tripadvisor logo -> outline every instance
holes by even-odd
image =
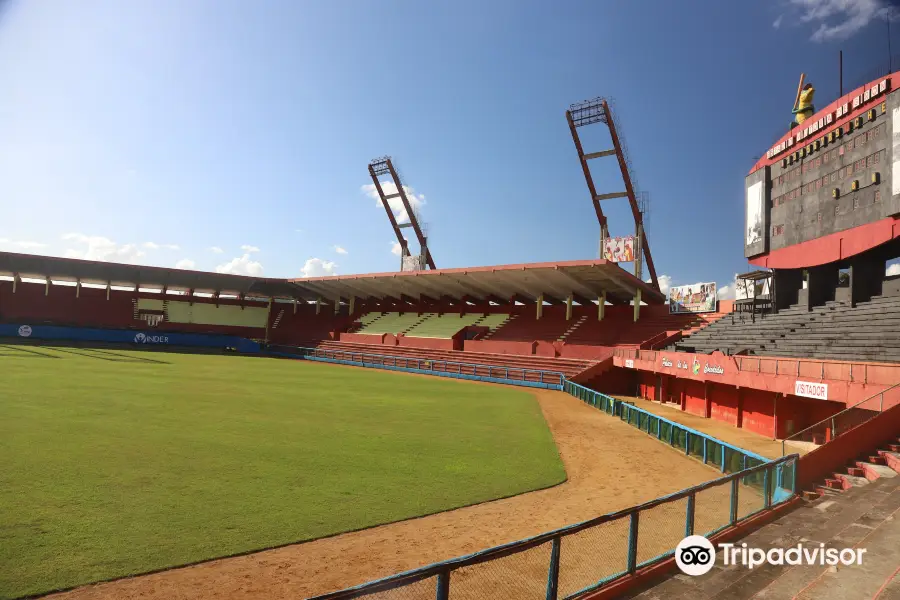
[[[861,565],[866,549],[858,548],[826,548],[823,543],[816,547],[807,547],[802,544],[789,548],[773,548],[766,550],[750,547],[745,543],[738,545],[727,543],[718,544],[723,566],[740,565],[752,569],[765,564],[780,566],[787,565],[808,565],[835,566],[839,564],[846,566]],[[710,541],[702,536],[695,535],[684,538],[676,547],[675,558],[678,568],[684,573],[691,576],[699,576],[708,573],[716,563],[716,549]]]

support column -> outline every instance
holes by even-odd
[[[81,282],[80,278],[76,280],[76,298],[80,298]]]
[[[299,304],[297,299],[293,299],[293,314],[296,315],[297,313],[298,308],[298,304]]]
[[[737,398],[737,403],[736,428],[742,428],[743,422],[743,401],[744,401],[742,388],[738,387],[736,388]]]
[[[600,258],[605,260],[605,250],[606,242],[609,236],[608,231],[608,226],[605,221],[601,224],[600,243]]]
[[[633,302],[634,306],[634,322],[638,321],[640,314],[641,293],[641,289],[637,287]]]
[[[45,276],[45,297],[49,295],[50,284],[50,280],[49,276]]]
[[[334,315],[338,315],[338,314],[340,310],[340,297],[339,297],[335,299],[334,304]]]
[[[544,298],[543,294],[540,294],[537,299],[536,304],[536,319],[540,319],[542,317],[543,305],[543,298]]]
[[[16,294],[17,285],[20,281],[20,277],[18,273],[14,273],[13,276],[13,287],[12,292]]]
[[[321,297],[317,297],[315,303],[316,303],[316,307],[315,314],[318,315],[320,314],[321,306],[322,302]]]
[[[598,298],[598,321],[602,321],[605,315],[606,293],[604,290]]]
[[[264,339],[264,345],[268,347],[269,339],[269,331],[270,327],[271,315],[273,303],[273,297],[268,298],[267,312],[265,332]],[[295,301],[295,310],[296,308],[296,299]]]
[[[778,425],[777,408],[777,401],[780,394],[776,392],[773,399],[773,440],[777,440]]]
[[[109,281],[107,282],[106,291],[106,300],[108,301],[110,298],[111,285]]]
[[[349,312],[352,316],[355,312],[355,296],[351,296],[349,300]]]
[[[572,310],[573,296],[569,295],[566,299],[566,321],[571,320],[572,316]]]
[[[634,243],[634,271],[635,277],[642,280],[643,253],[643,224],[639,222],[636,227],[636,233]]]

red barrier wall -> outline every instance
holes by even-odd
[[[798,479],[799,489],[806,489],[820,482],[825,478],[832,478],[834,472],[865,452],[874,452],[880,446],[897,437],[900,430],[900,404],[883,412],[867,422],[860,425],[828,443],[799,458]]]
[[[565,342],[556,344],[559,357],[577,358],[593,360],[604,360],[612,356],[614,348],[606,346],[594,346],[574,344],[566,344]]]
[[[510,354],[533,355],[535,342],[509,342],[489,340],[465,340],[463,347],[465,351],[488,353]]]
[[[338,337],[340,341],[354,343],[360,343],[376,345],[382,345],[384,340],[384,334],[368,334],[346,333],[340,333]]]
[[[401,334],[397,339],[397,346],[444,350],[454,350],[453,340],[445,338],[430,338],[407,336]]]

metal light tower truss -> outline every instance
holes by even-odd
[[[657,275],[644,228],[644,211],[648,206],[649,197],[645,193],[635,194],[636,183],[625,146],[617,131],[616,124],[607,99],[602,97],[571,105],[565,113],[601,229],[601,245],[609,237],[607,221],[601,206],[602,201],[618,198],[628,198],[634,219],[637,245],[635,249],[635,275],[640,278],[642,274],[642,263],[645,258],[650,275],[653,287],[659,291]],[[618,162],[625,188],[625,192],[597,193],[588,163],[590,159],[615,156]],[[602,122],[608,127],[613,146],[611,149],[585,154],[577,130],[577,128]]]
[[[407,263],[407,257],[411,256],[407,241],[400,230],[406,228],[413,228],[420,246],[420,258],[431,269],[437,269],[427,245],[427,239],[418,214],[411,206],[400,178],[388,155],[371,161],[368,167],[369,172],[401,247],[401,268]],[[409,223],[398,224],[393,212],[390,207],[389,199],[399,197],[406,212],[409,217]],[[391,194],[385,194],[379,176],[389,174],[395,186],[397,191]]]

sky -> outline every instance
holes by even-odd
[[[817,104],[824,105],[838,95],[838,51],[844,50],[844,89],[878,77],[889,69],[891,49],[900,56],[900,20],[889,38],[886,0],[656,0],[606,1],[458,0],[452,3],[397,1],[82,0],[78,2],[0,1],[0,250],[274,277],[297,277],[399,270],[398,244],[373,191],[366,166],[375,156],[392,155],[418,213],[427,224],[430,250],[439,268],[598,258],[599,229],[564,115],[569,104],[600,95],[612,97],[640,189],[651,194],[646,234],[663,286],[715,281],[722,289],[748,268],[743,255],[744,178],[754,163],[787,129],[800,72],[817,87]],[[634,226],[626,199],[604,201],[611,236],[634,234]],[[614,159],[596,159],[592,168],[599,193],[624,190]],[[581,128],[586,153],[610,148],[604,127]]]

